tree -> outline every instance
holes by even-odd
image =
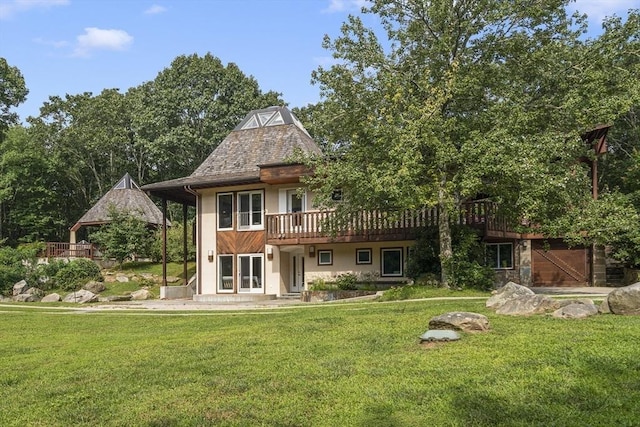
[[[153,231],[148,227],[146,223],[137,216],[135,212],[121,212],[112,207],[109,209],[109,223],[101,227],[100,230],[92,234],[92,240],[100,246],[100,250],[105,257],[115,259],[120,265],[127,259],[134,259],[137,257],[147,257],[150,255],[153,242]]]
[[[18,118],[17,114],[10,111],[11,107],[15,107],[25,101],[28,93],[23,76],[18,68],[10,66],[7,62],[5,58],[0,57],[0,142],[2,142],[4,134],[10,125],[17,124]]]
[[[566,1],[552,0],[533,2],[491,0],[473,1],[374,0],[364,12],[378,15],[390,42],[381,44],[374,30],[365,27],[359,18],[351,16],[343,26],[342,35],[334,40],[325,37],[324,47],[332,50],[336,64],[327,69],[321,67],[312,75],[325,99],[322,108],[316,110],[319,123],[331,123],[331,129],[323,132],[329,141],[328,152],[335,160],[314,159],[315,175],[308,183],[317,190],[320,206],[334,206],[338,215],[365,208],[392,210],[437,206],[439,214],[439,235],[443,285],[448,285],[452,255],[451,220],[462,210],[464,201],[481,196],[492,196],[512,219],[523,218],[541,225],[564,213],[568,203],[588,193],[587,170],[575,159],[588,154],[578,135],[600,122],[608,122],[629,109],[631,101],[621,96],[626,92],[636,97],[637,68],[617,70],[616,77],[603,72],[627,55],[638,33],[637,12],[631,12],[625,24],[613,18],[603,36],[595,40],[580,39],[586,28],[585,16],[566,16]],[[345,195],[343,202],[335,206],[330,195],[337,188],[342,188]]]

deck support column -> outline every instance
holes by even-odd
[[[162,200],[162,263],[162,286],[167,286],[167,201],[164,197]]]
[[[187,232],[187,220],[188,206],[185,204],[183,204],[183,265],[184,285],[187,286],[189,278],[187,277],[188,271],[188,267],[187,263],[188,255],[188,245],[187,241],[188,237]]]

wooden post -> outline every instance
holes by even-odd
[[[162,223],[162,286],[167,286],[167,201],[164,197],[162,200],[162,214],[163,218]]]

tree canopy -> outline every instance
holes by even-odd
[[[25,101],[28,93],[23,76],[19,69],[8,64],[5,58],[0,57],[0,142],[2,142],[3,136],[9,126],[17,123],[18,117],[16,113],[10,111],[12,107],[15,107]]]
[[[440,254],[443,267],[452,256],[450,221],[463,207],[463,201],[486,196],[497,202],[512,219],[526,219],[531,224],[546,224],[566,213],[566,207],[590,194],[587,168],[576,159],[590,154],[579,135],[600,123],[610,123],[639,103],[638,63],[638,11],[631,11],[625,22],[615,16],[606,22],[603,35],[595,39],[584,39],[586,17],[566,15],[567,1],[547,0],[536,2],[487,0],[467,1],[374,0],[363,12],[377,15],[386,33],[386,40],[353,15],[343,24],[342,35],[333,40],[325,38],[324,46],[332,52],[336,63],[329,68],[320,67],[313,76],[324,97],[323,105],[314,107],[314,117],[332,160],[315,159],[316,177],[308,181],[318,192],[322,206],[334,206],[330,195],[338,187],[347,195],[337,207],[338,212],[369,208],[401,209],[438,206]],[[448,283],[448,268],[443,268],[443,283]]]

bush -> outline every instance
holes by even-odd
[[[111,222],[105,225],[91,236],[93,240],[100,245],[100,249],[105,257],[115,259],[120,265],[127,259],[133,259],[136,257],[149,257],[151,250],[151,246],[153,242],[153,231],[148,228],[146,223],[130,212],[119,212],[112,206],[109,210],[109,218]]]
[[[182,224],[174,224],[167,229],[167,262],[182,262],[184,257],[184,229]],[[154,262],[160,262],[162,259],[162,229],[158,229],[155,234],[153,243],[151,249],[151,257]],[[193,241],[193,229],[191,225],[187,225],[187,261],[194,261],[196,257],[196,250]]]
[[[99,266],[94,262],[84,258],[70,261],[62,266],[55,274],[53,278],[54,285],[68,291],[72,291],[77,289],[84,285],[87,282],[92,280],[101,281],[103,280]]]
[[[37,285],[37,277],[34,273],[37,263],[37,255],[44,247],[44,243],[31,243],[22,245],[17,248],[5,247],[0,247],[0,293],[5,294],[11,291],[14,284],[24,279],[32,286]]]
[[[356,274],[352,273],[345,273],[338,275],[335,281],[338,289],[343,290],[358,290],[357,284],[358,278]]]

